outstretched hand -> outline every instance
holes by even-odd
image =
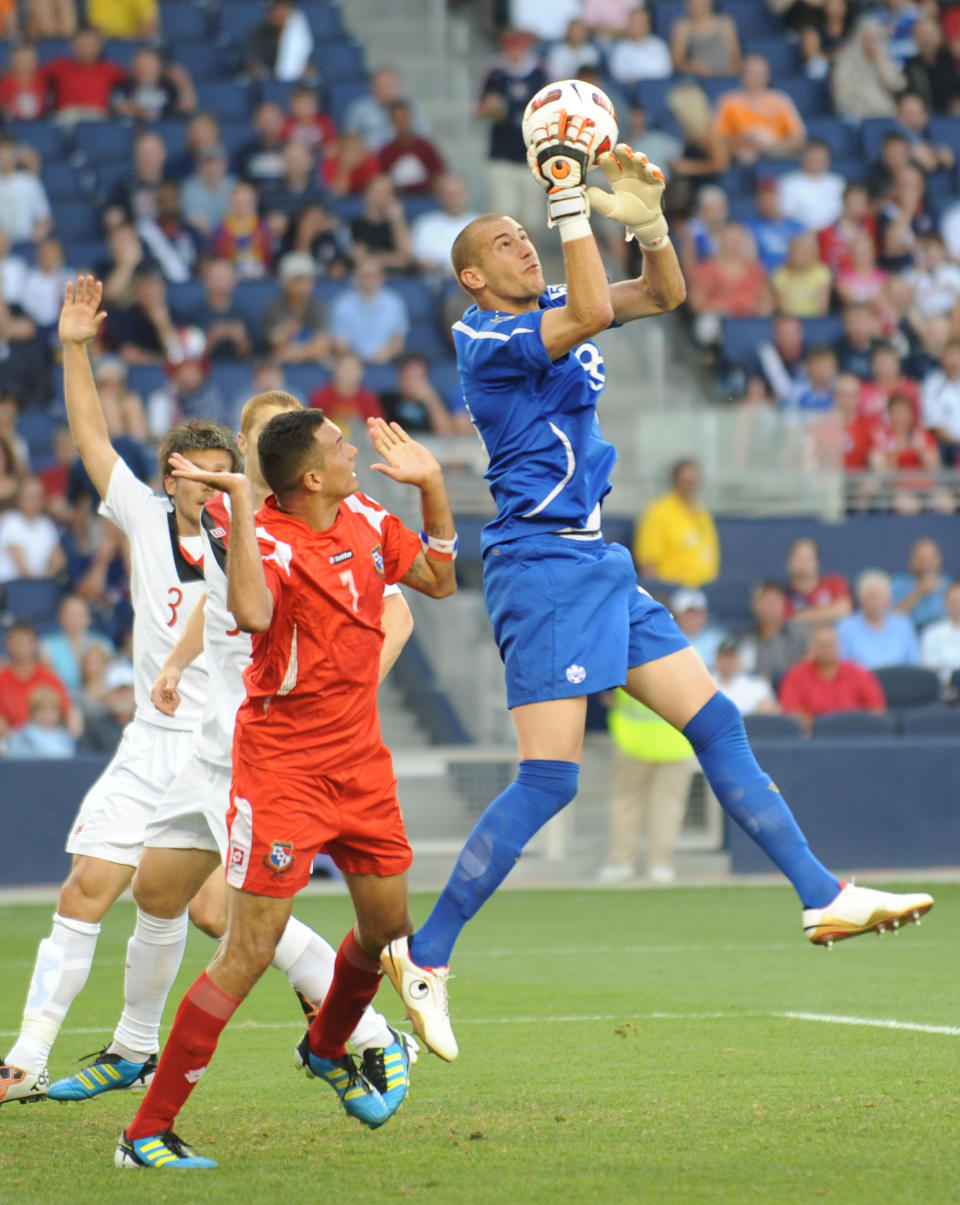
[[[85,276],[80,275],[75,284],[71,281],[66,284],[63,304],[59,320],[58,331],[62,343],[85,344],[96,336],[106,316],[101,307],[103,285],[91,275]]]
[[[244,489],[250,490],[250,483],[245,474],[228,471],[213,471],[203,470],[179,453],[173,453],[169,460],[172,475],[177,478],[195,481],[231,495]]]
[[[376,450],[386,462],[371,465],[372,471],[378,472],[398,482],[422,486],[441,476],[442,471],[438,461],[428,449],[410,437],[397,422],[387,423],[384,419],[372,418],[368,420],[368,434]]]
[[[668,225],[661,208],[665,182],[663,172],[642,153],[635,153],[628,144],[620,143],[613,150],[598,157],[598,162],[612,188],[612,193],[597,187],[587,188],[587,194],[594,211],[617,221],[627,227],[627,238],[636,237],[642,248],[651,249],[657,247],[668,234]]]

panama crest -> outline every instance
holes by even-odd
[[[281,874],[285,872],[294,864],[294,848],[292,842],[274,841],[271,845],[269,851],[263,859],[265,865],[275,874]]]
[[[382,545],[378,544],[372,549],[371,554],[376,572],[380,577],[384,577],[384,560],[383,556]]]

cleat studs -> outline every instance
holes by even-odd
[[[832,950],[834,945],[833,940],[828,940],[824,943],[827,950]]]
[[[887,928],[882,924],[877,926],[875,931],[878,937],[882,937],[885,933]]]

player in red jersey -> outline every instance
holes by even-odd
[[[254,633],[252,661],[245,674],[247,697],[236,719],[227,868],[229,920],[224,945],[182,1001],[153,1082],[133,1122],[121,1136],[114,1160],[118,1166],[189,1168],[215,1165],[191,1151],[172,1131],[173,1121],[208,1064],[224,1026],[270,962],[290,913],[292,897],[307,880],[314,853],[325,849],[345,874],[358,922],[340,944],[331,988],[296,1053],[300,1065],[332,1085],[347,1113],[376,1129],[392,1112],[346,1052],[345,1041],[380,985],[379,951],[395,937],[411,933],[405,874],[411,860],[397,798],[391,759],[380,736],[376,690],[382,634],[383,582],[400,582],[438,599],[453,593],[456,537],[440,466],[430,452],[394,425],[373,419],[369,425],[373,444],[386,462],[374,468],[421,491],[423,530],[418,537],[385,511],[356,492],[355,449],[319,410],[282,413],[266,424],[257,443],[261,470],[274,494],[254,517],[249,481],[240,473],[200,473],[184,459],[174,471],[230,494],[233,520],[227,566],[229,604],[240,628]]]

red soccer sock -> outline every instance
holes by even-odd
[[[311,1052],[318,1057],[331,1059],[341,1057],[346,1051],[346,1042],[359,1021],[364,1010],[374,997],[379,987],[382,972],[378,960],[368,955],[357,943],[352,929],[344,939],[337,953],[332,984],[309,1030],[308,1042]]]
[[[171,1128],[177,1115],[206,1069],[215,1050],[221,1033],[242,1000],[219,986],[204,972],[184,996],[152,1082],[135,1117],[126,1130],[127,1138],[144,1138]]]

